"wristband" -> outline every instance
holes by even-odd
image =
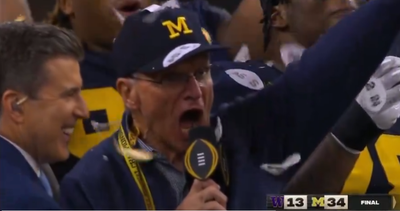
[[[370,143],[375,141],[383,132],[383,130],[379,129],[374,122],[370,117],[358,103],[354,101],[344,114],[335,125],[332,130],[332,136],[336,137],[337,141],[341,143],[346,147],[357,151],[361,151]]]
[[[351,149],[344,145],[334,134],[330,133],[330,134],[334,139],[343,149],[352,154],[357,155],[361,153],[361,151],[356,151],[358,150]]]

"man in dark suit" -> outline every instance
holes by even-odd
[[[0,122],[0,209],[60,209],[54,198],[57,194],[57,184],[47,163],[56,162],[66,160],[69,155],[67,146],[75,124],[78,119],[87,117],[88,113],[86,106],[80,94],[82,83],[79,66],[79,61],[83,56],[83,51],[79,41],[75,36],[66,31],[50,25],[37,25],[24,22],[12,22],[0,25],[0,93],[1,97]]]

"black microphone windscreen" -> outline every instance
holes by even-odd
[[[216,142],[216,137],[215,132],[211,127],[197,126],[199,127],[195,127],[189,130],[189,137],[190,143],[198,139],[203,139],[215,144]]]

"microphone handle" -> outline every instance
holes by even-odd
[[[228,169],[227,162],[223,165],[222,162],[226,161],[226,155],[221,155],[221,154],[220,150],[218,152],[220,159],[216,168],[209,178],[210,179],[214,180],[220,186],[223,193],[227,193],[229,190],[229,184],[226,184],[226,179],[227,181],[226,174],[228,177],[228,181],[230,176],[229,173],[230,173]],[[195,178],[191,175],[185,170],[185,175],[186,183],[184,189],[184,194],[186,195],[190,190],[193,184]]]

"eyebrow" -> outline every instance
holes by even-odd
[[[80,92],[82,88],[80,87],[72,87],[74,88],[70,88],[64,91],[59,95],[62,96],[66,96],[71,94],[75,94]]]

